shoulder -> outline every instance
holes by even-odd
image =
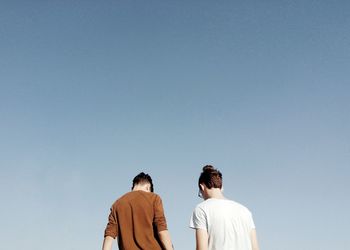
[[[140,194],[148,198],[156,200],[161,200],[161,197],[157,194],[152,192],[138,191],[139,193]]]
[[[130,192],[130,196],[132,195],[131,199],[139,199],[141,197],[148,200],[149,201],[157,203],[161,202],[161,198],[158,194],[150,192],[142,191],[132,191],[134,192]]]
[[[203,201],[196,205],[194,209],[194,212],[204,212],[211,206],[211,202],[208,200],[204,200],[206,201]]]
[[[196,206],[196,207],[201,208],[203,209],[208,208],[219,206],[221,206],[224,201],[224,203],[229,200],[220,199],[210,198],[208,199],[203,201]]]
[[[146,201],[146,200],[150,203],[157,204],[162,203],[162,201],[159,195],[154,193],[141,191],[132,191],[127,193],[126,193],[120,197],[116,200],[114,202],[112,205],[112,208],[122,207],[129,204],[137,203],[141,200],[139,199]]]
[[[131,192],[127,192],[129,193],[126,193],[123,195],[119,197],[113,202],[111,207],[114,208],[118,206],[118,204],[120,204],[124,202],[126,200],[128,200]]]
[[[153,201],[154,203],[158,204],[162,204],[162,200],[160,196],[161,195],[159,195],[155,193],[148,193],[150,197]]]
[[[133,192],[128,192],[126,193],[117,199],[115,202],[116,203],[122,202],[122,201],[130,199],[133,195]]]
[[[232,203],[242,214],[251,215],[251,211],[244,205],[238,202],[231,200],[230,200]]]
[[[142,192],[141,194],[144,198],[144,199],[148,201],[148,203],[153,205],[154,208],[159,209],[163,209],[163,205],[161,197],[157,194],[150,192]]]
[[[115,207],[122,204],[127,203],[128,203],[137,197],[137,196],[136,192],[132,191],[131,191],[129,192],[128,192],[124,194],[115,200],[113,204],[112,203],[112,207]]]

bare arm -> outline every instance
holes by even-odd
[[[252,250],[259,250],[259,247],[257,237],[256,230],[254,229],[252,229],[250,233],[250,235],[252,246]]]
[[[168,230],[163,230],[158,233],[160,240],[165,250],[173,250],[173,247],[171,241],[170,235]]]
[[[202,229],[196,229],[196,250],[208,250],[208,235],[206,230]]]
[[[112,245],[114,240],[111,236],[106,236],[104,239],[103,243],[102,250],[110,250],[112,249]]]

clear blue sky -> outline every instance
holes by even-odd
[[[132,178],[142,170],[154,178],[155,191],[162,196],[175,249],[186,250],[194,249],[194,232],[187,227],[193,207],[201,200],[197,196],[197,179],[203,165],[212,164],[221,170],[224,176],[225,195],[247,206],[253,213],[262,250],[349,250],[350,198],[350,14],[350,1],[206,1],[152,1],[65,1],[3,1],[0,5],[0,191],[2,203],[0,210],[0,249],[100,250],[110,205],[121,195],[130,190]]]

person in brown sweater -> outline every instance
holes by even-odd
[[[168,230],[163,208],[162,201],[159,195],[153,193],[153,185],[151,177],[147,174],[142,172],[133,179],[132,191],[125,194],[113,203],[108,219],[108,223],[105,230],[102,250],[111,250],[114,239],[117,238],[118,242],[118,246],[120,250],[172,250],[173,248]]]

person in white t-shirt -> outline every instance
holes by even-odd
[[[255,227],[251,212],[244,206],[234,201],[226,199],[223,195],[222,190],[222,173],[210,165],[204,166],[198,182],[199,188],[199,196],[205,200],[197,205],[193,212],[190,221],[190,227],[196,230],[196,250],[259,250]]]

